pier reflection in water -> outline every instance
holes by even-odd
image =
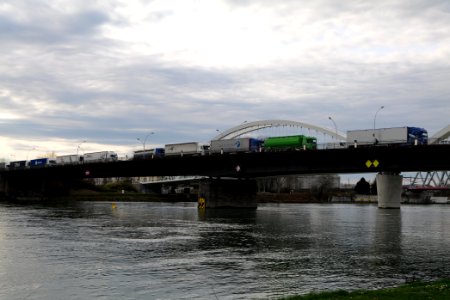
[[[269,298],[317,291],[343,289],[377,288],[397,285],[413,278],[427,280],[450,275],[450,258],[448,254],[450,243],[450,206],[404,206],[399,210],[383,210],[371,205],[330,204],[263,204],[256,210],[214,210],[198,211],[195,203],[138,203],[70,202],[57,204],[0,204],[0,299],[85,299],[89,298],[112,299],[230,299]]]

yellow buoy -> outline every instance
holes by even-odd
[[[203,197],[199,197],[198,202],[198,208],[201,209],[205,209],[206,207],[206,199]]]

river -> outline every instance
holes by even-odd
[[[312,291],[370,289],[394,286],[413,279],[430,280],[450,275],[450,206],[442,205],[419,206],[405,205],[399,210],[382,210],[373,205],[339,204],[260,204],[257,210],[216,210],[198,211],[195,203],[121,202],[73,202],[59,203],[0,203],[0,299],[272,299],[294,294],[304,294]]]

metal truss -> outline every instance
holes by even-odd
[[[413,179],[411,183],[412,186],[429,187],[449,187],[450,185],[450,171],[430,171],[428,172],[418,172]]]

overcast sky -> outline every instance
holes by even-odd
[[[378,108],[385,106],[377,115],[376,127],[413,126],[424,127],[432,134],[450,124],[450,0],[371,1],[217,0],[116,0],[102,1],[24,0],[0,1],[0,157],[9,160],[30,159],[47,152],[74,154],[81,142],[81,151],[113,150],[122,155],[143,147],[137,138],[143,139],[151,132],[146,147],[162,146],[167,143],[195,141],[207,142],[217,134],[216,129],[225,130],[246,121],[281,119],[304,122],[335,130],[328,117],[332,117],[339,131],[371,128]]]

